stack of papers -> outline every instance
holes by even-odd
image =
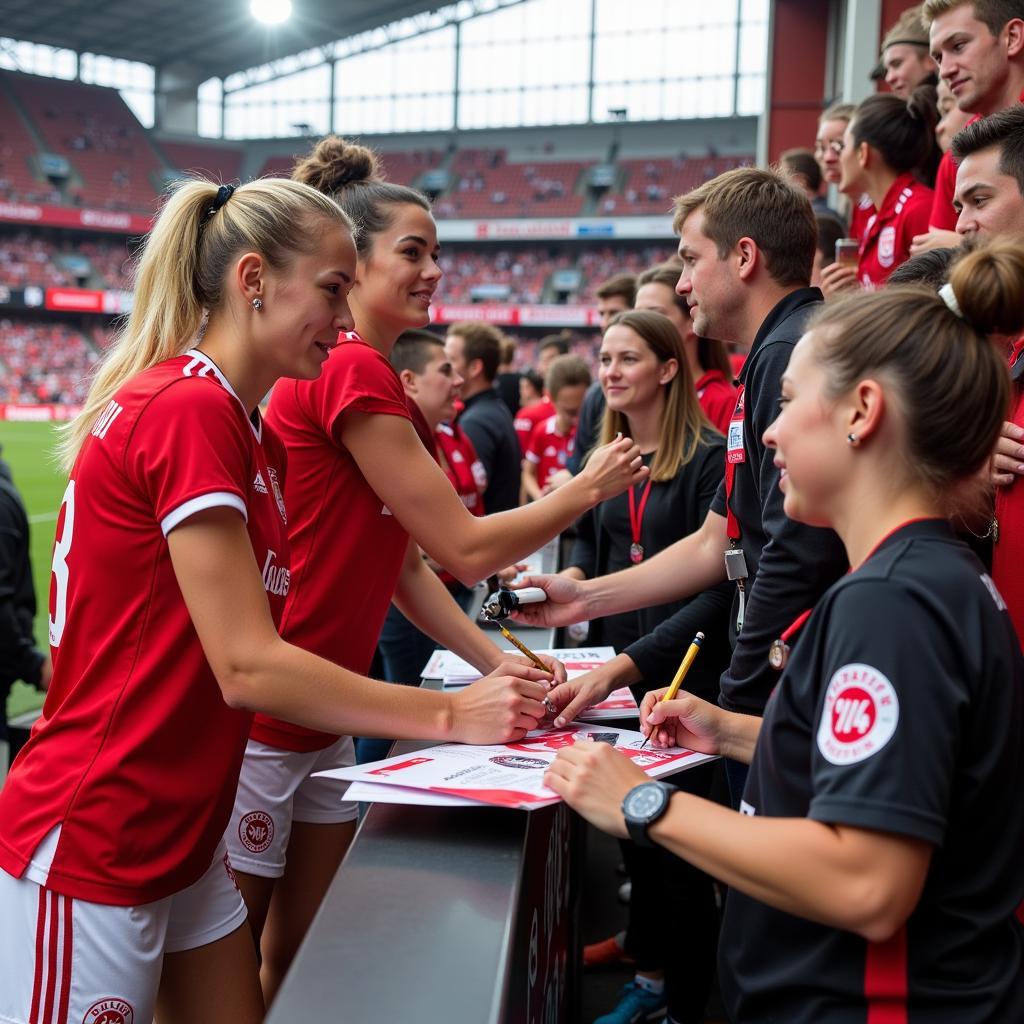
[[[423,678],[442,679],[444,689],[461,687],[480,679],[480,673],[463,659],[446,650],[439,650],[434,652],[421,674]],[[544,649],[534,652],[555,658],[565,664],[568,679],[574,679],[610,661],[615,655],[614,647],[606,646],[585,648]],[[636,700],[627,686],[614,691],[605,700],[584,712],[578,718],[583,721],[600,721],[633,717],[638,717],[639,712]],[[519,657],[519,652],[510,648],[507,653]]]
[[[640,766],[650,777],[657,778],[711,760],[711,756],[683,748],[640,748],[644,738],[640,732],[574,723],[563,729],[540,729],[532,732],[518,742],[489,746],[477,746],[453,743],[440,745],[362,765],[328,770],[316,774],[351,781],[346,800],[438,806],[495,806],[531,810],[559,802],[560,798],[543,784],[543,775],[560,749],[584,738],[609,743]]]

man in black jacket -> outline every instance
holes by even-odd
[[[43,689],[48,684],[50,672],[50,657],[36,646],[33,635],[33,624],[36,612],[36,599],[29,556],[29,523],[22,499],[13,482],[9,464],[0,456],[0,695],[4,708],[12,684],[19,679]],[[0,740],[7,740],[6,712],[0,718]]]
[[[494,381],[500,361],[502,335],[494,326],[484,323],[466,322],[454,324],[449,328],[445,343],[445,352],[455,372],[464,379],[461,391],[464,408],[456,420],[474,446],[478,459],[486,471],[487,481],[483,496],[484,511],[488,514],[516,508],[519,504],[521,473],[521,453],[511,414],[494,387]]]
[[[558,625],[667,602],[701,592],[726,578],[737,581],[731,620],[732,660],[721,680],[721,703],[727,709],[760,715],[780,675],[768,662],[770,645],[847,569],[845,551],[833,531],[804,526],[786,518],[772,451],[765,449],[761,435],[777,414],[781,377],[807,320],[821,302],[821,292],[808,286],[816,243],[816,225],[809,201],[798,188],[775,171],[746,167],[725,173],[676,200],[674,227],[680,234],[679,255],[684,265],[677,291],[686,297],[697,335],[741,343],[750,350],[739,380],[742,386],[727,440],[727,475],[701,528],[642,564],[609,576],[580,582],[561,577],[532,577],[525,583],[545,586],[550,601],[530,607],[522,618],[540,624]],[[699,624],[680,613],[654,632],[672,630],[676,659]],[[727,763],[733,802],[738,805],[747,766]],[[561,714],[569,719],[581,709],[575,700]],[[654,634],[651,643],[636,653],[652,654],[658,645]],[[587,677],[576,681],[582,698]]]

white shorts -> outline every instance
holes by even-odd
[[[337,779],[312,777],[313,773],[331,768],[352,766],[355,762],[353,737],[344,736],[327,748],[310,752],[292,752],[250,739],[247,744],[231,819],[225,837],[232,865],[239,871],[263,877],[277,878],[284,874],[287,848],[293,821],[308,823],[336,823],[352,821],[358,817],[358,804],[344,799],[349,783]]]
[[[48,889],[26,877],[18,879],[0,870],[0,1022],[12,1024],[151,1024],[165,954],[205,946],[235,931],[246,921],[246,910],[233,876],[225,847],[221,844],[208,871],[190,887],[163,899],[135,907],[103,905],[65,896]]]

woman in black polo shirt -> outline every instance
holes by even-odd
[[[853,570],[828,591],[808,618],[796,621],[774,653],[785,666],[762,720],[728,713],[691,695],[655,709],[656,694],[646,698],[641,720],[654,722],[655,744],[674,742],[752,762],[740,815],[684,792],[664,792],[606,745],[579,744],[558,757],[547,782],[598,827],[665,847],[730,885],[720,949],[720,978],[731,1020],[845,1023],[1024,1021],[1024,930],[1013,914],[1024,893],[1024,807],[1013,788],[1024,772],[1024,662],[1004,603],[980,563],[952,534],[947,513],[972,501],[997,437],[1010,394],[1005,365],[986,335],[1017,331],[1024,302],[1024,252],[1018,244],[974,252],[955,267],[943,298],[908,286],[827,305],[795,349],[782,385],[782,411],[764,438],[776,451],[787,515],[836,530],[846,547]]]

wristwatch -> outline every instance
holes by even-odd
[[[621,806],[630,839],[639,846],[652,847],[656,845],[648,836],[647,829],[664,814],[668,807],[671,796],[676,791],[676,787],[660,781],[649,781],[637,785],[628,792],[622,802]]]

